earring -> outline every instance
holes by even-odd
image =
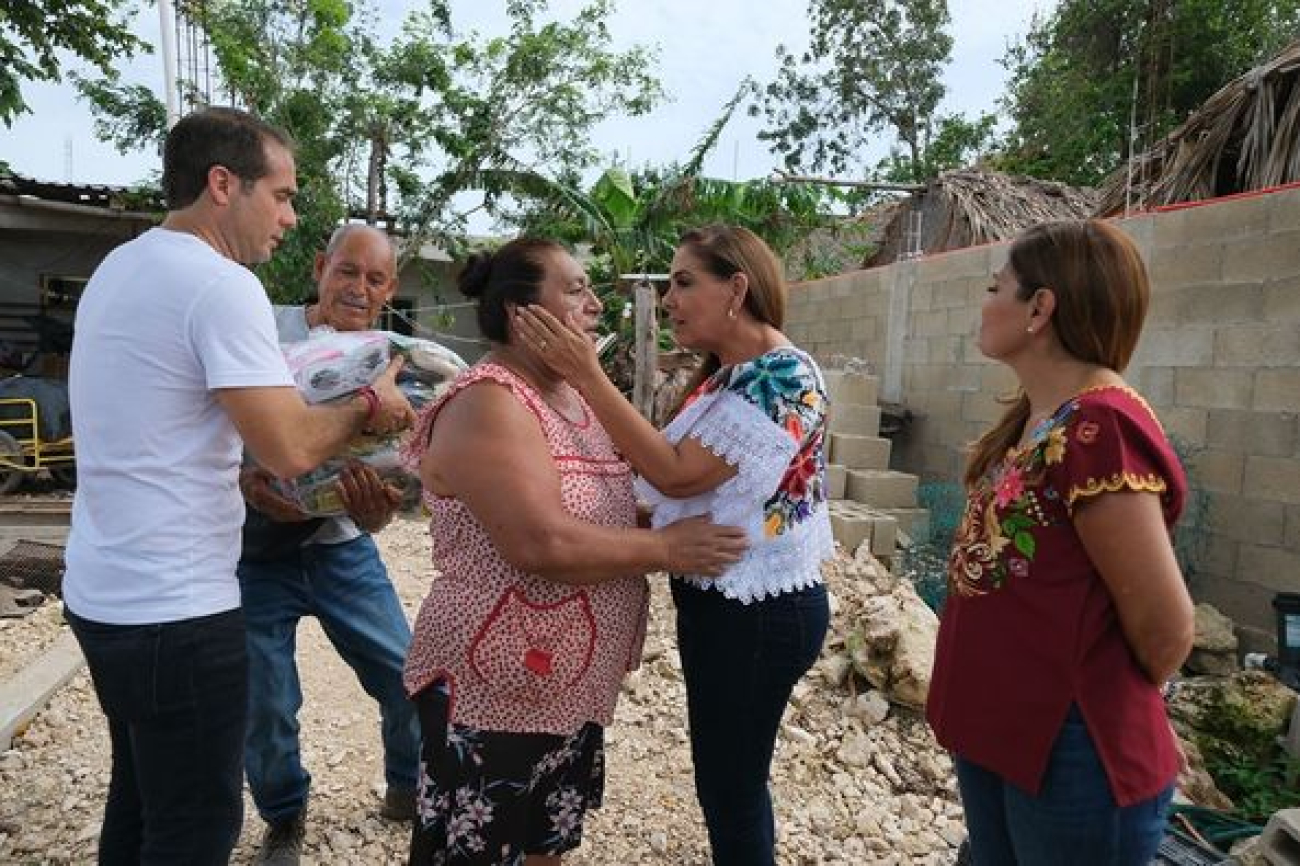
[[[737,316],[737,312],[735,308],[729,308],[728,313],[728,317],[731,319],[735,319]]]
[[[1026,333],[1032,334],[1034,333],[1034,329],[1031,325],[1026,328]]]

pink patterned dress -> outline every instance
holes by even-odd
[[[490,731],[571,735],[588,722],[610,725],[623,676],[639,664],[648,607],[648,586],[640,574],[584,586],[562,584],[515,568],[504,559],[479,521],[458,499],[426,495],[436,577],[419,611],[405,669],[405,688],[413,696],[438,679],[450,684],[453,723]],[[551,408],[529,384],[501,364],[482,363],[461,374],[444,396],[425,410],[413,441],[426,444],[442,408],[468,387],[488,382],[508,389],[536,417],[561,477],[561,506],[583,521],[611,527],[635,527],[636,511],[630,466],[621,458],[587,404],[578,396],[585,421],[573,424]]]

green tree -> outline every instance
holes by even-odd
[[[0,11],[0,120],[10,127],[16,115],[31,110],[21,95],[22,81],[60,81],[63,62],[58,52],[66,51],[97,67],[105,74],[110,73],[114,63],[148,46],[129,32],[122,10],[127,4],[122,0],[82,0],[72,3],[55,0],[6,0]]]
[[[750,83],[744,82],[684,161],[661,168],[646,168],[631,172],[619,166],[606,169],[589,189],[583,192],[572,178],[549,178],[537,172],[485,173],[478,180],[512,192],[521,205],[504,219],[528,231],[557,237],[574,244],[590,244],[598,277],[608,280],[619,274],[666,271],[680,236],[687,229],[715,221],[744,226],[763,236],[780,256],[812,231],[827,224],[835,193],[815,186],[789,185],[766,180],[740,182],[704,177],[703,162],[716,146],[727,123],[751,91]]]
[[[781,65],[776,79],[762,89],[763,103],[751,109],[751,114],[763,113],[768,127],[758,137],[771,143],[789,170],[826,170],[841,174],[853,167],[868,168],[862,156],[882,129],[892,133],[913,181],[926,178],[926,152],[932,141],[937,108],[946,91],[941,82],[942,69],[949,59],[953,40],[946,32],[950,19],[946,0],[810,0],[811,47],[799,57],[782,46],[777,49]]]
[[[1136,127],[1138,148],[1147,147],[1183,120],[1224,84],[1272,56],[1300,31],[1300,0],[1063,0],[1049,13],[1034,16],[1027,34],[1010,47],[1002,62],[1011,74],[1004,103],[1013,125],[997,164],[1007,170],[1082,185],[1095,185],[1130,157],[1130,127]]]
[[[768,180],[738,182],[702,176],[703,163],[720,139],[721,132],[753,87],[746,81],[682,163],[630,172],[621,167],[609,167],[590,188],[582,191],[573,178],[554,179],[527,170],[482,173],[477,182],[511,192],[519,206],[503,218],[525,231],[553,237],[588,248],[587,269],[602,292],[606,330],[619,331],[631,323],[620,320],[624,297],[618,293],[617,277],[626,274],[667,272],[680,235],[688,229],[716,221],[745,226],[760,235],[783,257],[814,231],[835,221],[829,215],[840,194],[815,186],[781,184]]]
[[[644,48],[613,52],[605,22],[613,8],[611,0],[597,0],[564,22],[542,21],[543,0],[513,0],[508,5],[509,33],[491,38],[454,30],[448,0],[430,0],[426,8],[408,15],[397,38],[379,40],[373,13],[340,0],[212,0],[194,8],[195,19],[211,39],[222,88],[233,101],[286,128],[298,141],[300,227],[261,273],[276,298],[293,299],[305,293],[310,257],[340,218],[348,214],[393,221],[416,249],[422,240],[446,240],[464,229],[466,214],[457,210],[456,195],[480,169],[546,164],[562,171],[578,171],[596,160],[587,138],[591,127],[608,114],[643,114],[661,97],[651,72],[654,56]],[[99,92],[83,84],[82,92],[97,107],[104,132],[121,148],[157,142],[161,127],[147,134],[149,119],[125,124],[120,120],[134,95],[117,83],[101,80]]]
[[[962,115],[942,115],[937,119],[935,131],[923,153],[919,165],[913,163],[909,155],[897,147],[892,148],[889,156],[877,165],[876,176],[882,180],[903,183],[920,181],[935,177],[942,172],[968,166],[990,152],[997,143],[997,116],[983,112],[976,120],[970,120]]]

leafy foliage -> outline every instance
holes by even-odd
[[[654,56],[644,47],[612,52],[606,22],[613,0],[596,0],[567,21],[541,21],[544,0],[514,0],[506,5],[511,25],[506,36],[486,37],[454,30],[448,0],[430,0],[423,10],[409,13],[395,39],[377,38],[373,13],[344,0],[210,0],[189,10],[211,41],[221,87],[232,101],[289,130],[298,143],[299,227],[260,273],[277,300],[299,299],[311,288],[304,282],[313,254],[344,215],[361,215],[371,221],[388,220],[407,236],[409,251],[428,240],[443,241],[464,230],[467,213],[456,212],[455,196],[488,170],[525,170],[542,163],[562,174],[576,172],[596,161],[588,139],[589,128],[609,114],[644,114],[660,99],[660,87],[651,74]],[[155,146],[163,132],[157,106],[111,79],[81,82],[81,92],[97,110],[99,129],[120,148]],[[499,191],[482,185],[490,209]]]
[[[910,155],[897,147],[891,149],[890,156],[878,164],[876,174],[880,179],[902,183],[923,181],[936,177],[942,172],[969,166],[991,150],[996,145],[996,116],[983,112],[973,121],[961,115],[942,115],[937,118],[935,131],[928,144],[919,156],[920,162],[914,163]]]
[[[98,109],[94,121],[95,134],[102,141],[110,143],[122,154],[144,145],[158,145],[166,126],[166,108],[150,88],[144,85],[122,83],[117,71],[111,71],[103,78],[94,78],[76,73],[70,75],[80,94]]]
[[[148,45],[131,34],[123,17],[124,0],[82,0],[72,3],[55,0],[6,0],[0,12],[0,119],[9,127],[17,115],[31,110],[21,95],[22,81],[60,81],[63,61],[58,52],[66,51],[94,65],[106,74],[110,74],[115,61],[129,57],[139,50],[148,50]]]
[[[716,221],[742,225],[762,236],[780,256],[786,254],[812,231],[826,224],[832,194],[816,188],[762,181],[736,182],[704,177],[700,173],[708,153],[715,147],[724,127],[752,90],[745,81],[689,154],[686,163],[631,171],[619,166],[610,167],[585,191],[576,172],[551,177],[521,165],[477,172],[469,183],[491,191],[502,219],[528,233],[553,237],[587,250],[586,265],[604,305],[602,329],[621,337],[609,362],[617,382],[631,367],[626,354],[630,351],[632,320],[624,315],[628,299],[618,281],[620,275],[667,272],[680,235],[687,229]],[[671,348],[671,339],[661,330],[661,348]],[[512,198],[514,210],[505,206]]]
[[[918,505],[929,511],[929,535],[924,538],[915,538],[912,545],[901,550],[899,556],[898,573],[911,581],[920,596],[932,610],[941,611],[947,595],[948,579],[948,560],[965,505],[966,492],[962,485],[952,482],[923,482],[918,485],[917,495]]]
[[[1011,46],[1001,62],[1011,72],[1005,104],[1014,125],[999,166],[1006,170],[1086,186],[1095,185],[1130,156],[1129,132],[1132,119],[1137,121],[1140,148],[1151,144],[1183,120],[1221,86],[1276,53],[1300,28],[1300,0],[1063,0],[1048,14],[1036,14],[1025,37]]]
[[[1190,581],[1195,578],[1204,555],[1209,533],[1208,525],[1210,506],[1210,498],[1197,476],[1196,466],[1197,460],[1205,449],[1176,434],[1170,434],[1168,438],[1171,446],[1184,469],[1187,479],[1187,491],[1182,514],[1175,529],[1174,538],[1174,552],[1184,579]]]
[[[912,182],[926,179],[932,170],[926,156],[934,134],[936,110],[946,91],[940,81],[943,66],[949,61],[953,39],[946,31],[950,18],[946,0],[810,0],[811,46],[802,56],[796,56],[782,46],[777,49],[781,66],[776,80],[763,89],[762,111],[769,126],[759,137],[771,142],[789,170],[810,169],[843,173],[855,166],[865,167],[861,156],[881,129],[894,133],[901,155],[890,164],[893,172]],[[958,137],[955,126],[949,138]]]
[[[1206,767],[1222,791],[1233,800],[1241,817],[1262,824],[1276,811],[1300,805],[1300,760],[1290,758],[1278,741],[1277,728],[1252,711],[1246,701],[1218,691],[1204,710],[1196,736],[1197,745],[1206,761]]]

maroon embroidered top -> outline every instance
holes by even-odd
[[[515,568],[505,560],[480,522],[459,499],[426,495],[436,577],[419,611],[405,667],[404,684],[411,695],[440,678],[451,684],[453,722],[485,730],[571,735],[589,721],[609,726],[624,674],[639,665],[648,609],[648,585],[640,574],[584,586],[562,584]],[[606,526],[634,527],[637,516],[630,467],[616,452],[609,437],[579,395],[586,421],[575,425],[556,413],[528,383],[500,364],[481,363],[462,373],[442,398],[424,410],[413,438],[411,458],[436,430],[436,419],[441,408],[470,386],[487,381],[505,387],[534,414],[551,451],[561,482],[561,501],[556,503],[581,519]]]
[[[970,490],[949,563],[949,591],[941,622],[926,715],[941,745],[1033,794],[1038,791],[1052,747],[1072,703],[1078,705],[1105,768],[1117,803],[1123,807],[1155,796],[1176,776],[1178,760],[1159,691],[1142,673],[1124,637],[1113,600],[1073,526],[1073,512],[1083,499],[1125,489],[1159,494],[1165,522],[1171,529],[1181,512],[1186,494],[1185,474],[1153,412],[1135,391],[1120,386],[1101,386],[1078,394],[1034,430],[1029,444],[1013,450]]]

